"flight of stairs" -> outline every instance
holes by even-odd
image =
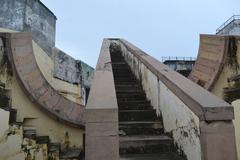
[[[41,148],[44,155],[50,160],[56,159],[61,160],[79,160],[83,159],[83,150],[79,148],[61,148],[61,143],[53,143],[50,138],[49,136],[38,136],[37,133],[37,128],[36,128],[32,126],[27,126],[22,122],[18,122],[17,119],[17,110],[12,108],[11,106],[10,99],[7,95],[6,93],[7,91],[4,86],[0,84],[0,110],[5,110],[3,111],[9,112],[9,117],[8,124],[10,129],[9,130],[6,136],[16,135],[16,132],[19,132],[19,136],[22,137],[22,143],[20,144],[17,143],[13,145],[15,145],[21,146],[22,153],[19,152],[18,154],[24,154],[26,160],[27,159],[31,159],[41,160],[43,159],[33,158],[34,154],[34,152],[40,149]],[[9,143],[5,142],[7,143],[0,143],[0,148],[5,146],[1,146],[3,145],[7,145]],[[24,121],[27,120],[25,117]],[[16,146],[11,147],[16,148]],[[20,159],[18,158],[20,157],[16,158],[14,159]]]
[[[121,160],[181,160],[185,159],[179,156],[174,148],[173,140],[168,136],[164,133],[163,125],[161,119],[162,118],[157,117],[156,112],[151,105],[150,101],[146,97],[141,85],[132,73],[130,68],[127,64],[124,59],[119,52],[111,52],[112,63],[115,85],[118,104],[119,110],[119,143],[120,147],[119,149]]]

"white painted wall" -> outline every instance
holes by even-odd
[[[10,160],[8,159],[16,160],[25,159],[24,153],[23,153],[21,149],[22,139],[22,132],[20,128],[12,126],[11,128],[9,125],[9,115],[10,115],[9,111],[6,111],[0,108],[0,118],[1,116],[0,125],[0,152],[1,150],[0,159],[3,160]],[[10,134],[11,133],[13,134]]]
[[[165,131],[171,133],[172,133],[173,137],[174,140],[180,150],[184,151],[185,155],[187,156],[188,160],[201,160],[201,149],[200,138],[199,119],[181,100],[177,97],[161,82],[159,82],[160,86],[160,109],[162,114],[164,125]]]

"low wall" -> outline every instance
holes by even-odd
[[[126,41],[121,39],[117,42],[121,46],[123,55],[137,78],[141,81],[148,98],[151,102],[153,106],[157,111],[157,115],[162,116],[165,131],[171,134],[178,149],[190,160],[211,160],[215,159],[222,160],[230,160],[228,159],[237,160],[236,151],[234,129],[232,122],[233,116],[233,109],[230,105],[194,83],[169,68]]]
[[[110,44],[110,40],[104,39],[95,72],[93,81],[89,96],[88,102],[86,108],[86,147],[85,160],[119,160],[119,138],[118,133],[119,135],[118,126],[118,107],[115,88],[111,63],[111,60],[109,48]]]
[[[54,67],[53,74],[54,78],[57,78],[70,83],[75,84],[79,84],[84,87],[90,88],[92,79],[93,79],[94,69],[85,63],[79,60],[76,60],[67,54],[60,50],[56,48],[54,48],[53,51]]]

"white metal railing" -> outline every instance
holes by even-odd
[[[167,57],[162,57],[162,62],[170,60],[173,61],[194,61],[197,59],[194,57],[179,57],[175,56],[177,57],[171,56],[173,57],[169,56]]]
[[[218,28],[216,30],[216,34],[218,34],[220,32],[227,26],[236,20],[240,20],[240,15],[234,15],[231,17]]]

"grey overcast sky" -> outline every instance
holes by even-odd
[[[215,30],[223,23],[234,14],[240,14],[240,0],[67,0],[41,0],[49,9],[53,11],[57,18],[56,46],[77,59],[82,60],[95,68],[103,38],[108,37],[114,38],[118,37],[126,39],[151,55],[161,61],[162,56],[191,56],[196,57],[198,52],[199,34],[215,34]]]

